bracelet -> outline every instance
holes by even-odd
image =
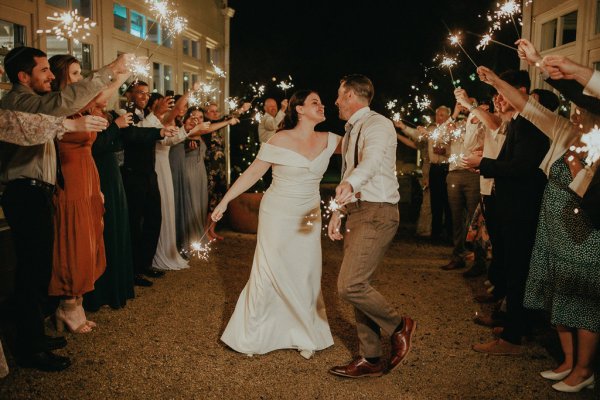
[[[475,109],[478,108],[479,104],[478,106],[477,102],[474,102],[468,109],[469,112],[471,112]]]

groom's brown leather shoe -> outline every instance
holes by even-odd
[[[347,365],[334,367],[329,370],[330,373],[339,376],[351,378],[376,377],[382,376],[386,369],[385,361],[382,359],[377,363],[373,364],[369,362],[363,357],[358,357]]]
[[[415,331],[417,323],[409,317],[403,317],[404,326],[401,330],[391,335],[391,356],[389,364],[388,371],[392,371],[405,358],[409,351],[411,346],[412,337]]]

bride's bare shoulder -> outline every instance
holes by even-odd
[[[286,142],[289,136],[289,130],[283,130],[279,131],[269,139],[268,143],[272,145],[281,145],[281,144]]]

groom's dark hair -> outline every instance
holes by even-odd
[[[346,90],[352,89],[357,96],[367,100],[367,103],[370,104],[374,96],[374,86],[369,78],[361,74],[352,74],[343,77],[340,82]]]

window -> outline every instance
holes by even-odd
[[[146,33],[146,18],[145,16],[134,11],[130,11],[130,33],[134,36],[141,38],[144,38]]]
[[[597,0],[596,3],[596,13],[595,32],[596,34],[600,33],[600,0]]]
[[[561,45],[574,42],[576,41],[577,17],[577,10],[561,17],[562,35]]]
[[[160,43],[160,25],[154,21],[149,19],[148,20],[148,40],[154,43]]]
[[[114,24],[114,28],[122,31],[127,32],[128,28],[127,17],[127,11],[126,7],[120,5],[115,3],[113,7]]]
[[[60,8],[67,8],[68,6],[68,1],[66,0],[47,0],[45,1],[48,5]]]
[[[191,43],[192,57],[197,58],[195,59],[200,59],[200,42],[198,41],[192,41]]]
[[[191,77],[192,83],[192,85],[197,82],[199,82],[199,78],[198,74],[192,74],[192,79]]]
[[[48,57],[49,58],[55,55],[64,54],[69,54],[69,44],[67,40],[53,35],[47,35],[46,40],[46,44],[47,48],[46,52]]]
[[[168,90],[175,90],[174,84],[175,85],[173,73],[173,67],[166,65],[164,65],[164,80],[163,87],[164,91],[163,94]]]
[[[574,11],[542,24],[541,41],[541,50],[547,50],[570,43],[576,42],[577,32],[577,22],[578,12]]]
[[[184,94],[188,92],[188,91],[191,87],[191,74],[188,72],[183,72],[183,92]]]
[[[153,91],[156,92],[163,93],[163,87],[162,85],[163,83],[161,79],[162,73],[162,65],[158,63],[153,63]]]
[[[25,27],[1,20],[0,21],[0,65],[3,65],[4,58],[9,51],[15,47],[23,46],[26,44],[25,39]],[[0,76],[0,82],[9,82],[6,74]]]
[[[162,41],[163,42],[159,43],[168,48],[172,48],[173,44],[173,42],[168,30],[165,26],[161,26],[161,37]]]
[[[191,41],[189,38],[183,37],[182,42],[182,50],[184,55],[190,56],[191,54]]]
[[[79,14],[83,17],[92,18],[92,0],[72,0],[72,7],[73,9],[77,9]]]
[[[73,44],[73,54],[80,62],[81,67],[82,71],[82,75],[87,76],[90,74],[93,69],[92,56],[93,53],[92,48],[93,50],[92,44],[80,43],[78,44]]]
[[[206,50],[206,60],[209,64],[214,62],[213,60],[214,50],[213,48],[207,47]]]

